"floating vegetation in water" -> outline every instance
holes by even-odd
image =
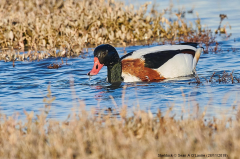
[[[54,64],[50,64],[50,65],[46,67],[49,69],[57,69],[61,67],[61,64],[52,63]]]
[[[0,54],[0,60],[10,61],[17,60],[28,60],[32,61],[50,57],[60,57],[79,56],[88,45],[96,45],[104,43],[112,43],[121,44],[122,46],[133,45],[140,41],[150,44],[157,39],[163,39],[161,43],[175,43],[179,41],[204,43],[207,46],[214,42],[214,37],[211,36],[210,30],[206,30],[202,27],[199,17],[196,21],[196,29],[192,23],[187,23],[182,16],[185,11],[181,11],[175,18],[170,20],[164,17],[165,11],[161,12],[157,11],[154,4],[150,12],[147,11],[150,3],[146,3],[138,9],[134,9],[133,5],[128,6],[121,2],[116,2],[113,0],[90,0],[92,1],[84,0],[80,1],[72,0],[53,0],[43,1],[21,0],[2,0],[0,3],[0,48],[2,48]],[[25,48],[31,51],[27,54],[20,54]],[[41,54],[38,50],[42,50]],[[60,50],[58,53],[56,50]]]
[[[62,67],[63,63],[64,65],[63,59],[61,59],[62,63],[58,64],[58,63],[49,64],[51,65],[47,66],[48,69],[57,69],[61,67]],[[66,61],[66,66],[67,64],[67,59]]]
[[[225,71],[224,70],[222,74],[215,75],[217,74],[214,71],[213,73],[209,79],[208,79],[204,77],[202,78],[205,79],[205,82],[210,83],[232,83],[232,84],[236,83],[240,83],[240,78],[233,75],[234,71],[230,72],[232,73],[228,73]],[[189,82],[189,84],[194,83],[199,84],[203,84],[203,83],[198,75],[195,76],[195,81],[193,82]]]

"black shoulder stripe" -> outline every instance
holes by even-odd
[[[180,53],[189,54],[191,54],[193,57],[193,59],[195,55],[195,51],[190,49],[186,49],[182,50],[171,50],[163,51],[152,53],[147,54],[143,56],[145,60],[145,67],[152,68],[152,69],[156,69],[163,65],[165,63],[170,59],[174,57],[176,55]]]
[[[147,54],[143,56],[145,60],[145,67],[156,69],[163,65],[165,63],[170,59],[176,55],[176,54],[180,53],[180,50],[170,50],[168,51],[164,51],[152,53]]]
[[[131,52],[126,54],[127,55],[122,56],[120,60],[121,60],[127,57],[132,55],[134,51]]]

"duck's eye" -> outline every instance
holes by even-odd
[[[105,57],[108,53],[108,50],[107,50],[103,52],[103,53]]]
[[[108,55],[107,54],[107,52],[103,52],[104,56]]]
[[[96,69],[98,69],[98,65],[96,65]]]

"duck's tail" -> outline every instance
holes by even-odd
[[[196,51],[193,61],[193,70],[195,73],[196,66],[199,59],[203,50],[203,48],[198,48]]]

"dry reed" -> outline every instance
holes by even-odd
[[[172,155],[172,158],[182,158],[178,155],[191,155],[187,158],[204,158],[209,157],[218,158],[238,158],[240,145],[240,122],[239,118],[240,112],[238,109],[235,121],[230,118],[215,119],[205,121],[206,110],[201,113],[197,107],[198,112],[185,119],[177,120],[170,116],[171,108],[164,116],[160,110],[154,114],[149,111],[147,112],[139,110],[135,110],[133,116],[129,117],[125,114],[129,111],[125,105],[120,111],[119,117],[111,113],[113,109],[104,114],[98,113],[94,110],[87,112],[81,102],[79,103],[80,107],[79,111],[73,113],[69,119],[62,122],[47,118],[51,103],[56,99],[51,96],[50,86],[48,96],[43,101],[47,103],[45,112],[35,117],[33,112],[29,113],[25,112],[26,120],[19,120],[17,116],[7,117],[1,114],[0,133],[0,158],[9,158],[30,159],[34,158],[45,159],[88,158],[107,158],[111,159],[118,158],[127,158],[131,159],[146,158],[150,159],[155,158],[163,158],[164,155]]]
[[[186,12],[178,13],[172,21],[170,21],[164,17],[165,11],[161,12],[157,11],[154,4],[150,12],[147,12],[149,3],[146,3],[138,9],[134,9],[133,5],[126,6],[124,3],[111,0],[52,0],[39,0],[35,1],[29,0],[1,0],[0,3],[0,60],[10,61],[19,60],[19,61],[28,60],[32,61],[50,57],[64,57],[77,56],[83,52],[83,49],[90,45],[96,45],[104,43],[118,43],[123,46],[132,45],[139,41],[148,41],[145,43],[150,44],[157,38],[165,39],[160,43],[174,43],[182,41],[205,43],[207,47],[216,41],[209,31],[202,28],[199,17],[196,21],[196,27],[194,28],[192,23],[188,23],[181,15]],[[29,51],[26,53],[19,53],[27,47]]]

